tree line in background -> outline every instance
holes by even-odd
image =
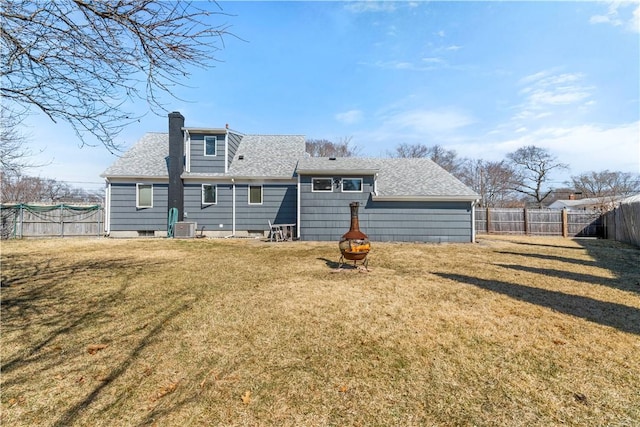
[[[505,159],[498,161],[489,161],[482,159],[470,159],[459,156],[456,152],[438,145],[410,144],[402,143],[387,153],[390,157],[407,158],[428,158],[456,177],[480,195],[480,204],[484,207],[544,207],[556,200],[566,200],[572,195],[578,198],[594,198],[603,207],[618,198],[640,193],[640,175],[617,171],[592,171],[573,176],[562,187],[553,189],[549,184],[552,172],[566,170],[570,166],[561,162],[547,150],[533,145],[523,147],[506,155]],[[357,156],[360,149],[350,144],[352,140],[344,138],[336,144],[326,140],[307,140],[307,152],[316,157],[341,156]]]
[[[0,183],[1,187],[0,196],[0,202],[4,204],[20,203],[31,204],[102,204],[104,200],[104,190],[92,191],[75,187],[63,182],[52,179],[22,175],[23,174],[8,172],[3,170],[0,174]]]

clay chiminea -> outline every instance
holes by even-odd
[[[359,202],[353,202],[349,204],[351,212],[351,222],[349,231],[342,236],[339,245],[343,258],[349,260],[355,261],[364,260],[370,250],[370,243],[367,235],[360,231],[359,226],[358,214]]]

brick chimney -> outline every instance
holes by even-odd
[[[576,195],[572,193],[570,194],[569,195],[569,200],[576,200]]]
[[[180,112],[173,112],[168,114],[169,124],[169,156],[168,169],[169,175],[168,198],[168,210],[174,208],[178,208],[178,221],[183,221],[184,215],[184,187],[181,177],[184,167],[184,138],[182,129],[184,126],[185,119]]]

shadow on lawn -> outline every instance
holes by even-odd
[[[570,257],[576,252],[563,253],[565,255],[557,255],[511,251],[497,251],[496,253],[508,255],[513,255],[552,261],[562,262],[589,267],[596,267],[610,271],[616,278],[607,278],[586,273],[576,272],[575,268],[569,269],[559,269],[531,267],[525,265],[499,264],[503,267],[547,276],[573,280],[580,282],[606,286],[617,289],[640,293],[640,250],[631,246],[608,240],[582,239],[574,240],[582,247],[555,246],[547,244],[543,245],[535,243],[513,242],[519,244],[556,248],[564,252],[565,249],[578,249],[586,252],[593,260],[587,260]]]
[[[2,297],[0,302],[2,309],[2,332],[22,331],[25,339],[18,353],[11,355],[5,353],[0,371],[5,374],[13,370],[49,357],[43,350],[56,339],[92,327],[101,322],[109,321],[108,310],[117,306],[122,300],[130,277],[123,276],[121,285],[116,289],[100,293],[101,283],[95,279],[104,273],[133,268],[137,271],[149,267],[148,263],[136,265],[127,259],[92,261],[61,265],[53,267],[50,261],[35,263],[27,259],[8,256],[3,260],[5,265],[2,278]],[[98,288],[84,292],[75,285],[69,286],[68,280],[72,276],[75,281],[86,280],[88,286],[94,286]],[[30,342],[29,338],[38,333],[31,333],[31,329],[46,332]],[[92,300],[86,296],[95,291],[96,295]]]
[[[620,304],[596,300],[591,298],[563,293],[514,283],[483,279],[464,275],[444,273],[433,273],[443,278],[479,287],[491,291],[500,293],[515,299],[545,307],[607,326],[613,327],[622,331],[640,335],[640,310],[635,308]]]
[[[137,262],[127,258],[80,262],[53,266],[51,261],[35,262],[25,256],[10,255],[3,256],[2,289],[1,295],[3,344],[7,346],[3,349],[2,372],[4,389],[13,385],[23,385],[32,381],[36,371],[41,374],[58,366],[61,362],[60,356],[63,349],[77,358],[77,354],[86,353],[86,344],[104,343],[104,334],[113,320],[113,313],[121,310],[131,280],[142,272],[148,272],[161,265],[148,260]],[[121,363],[111,366],[105,377],[91,389],[85,397],[68,407],[52,425],[64,426],[73,424],[84,410],[115,380],[126,372],[137,360],[142,352],[165,328],[170,321],[190,307],[195,298],[193,294],[185,295],[178,294],[167,298],[166,303],[156,308],[145,326],[117,332],[117,340],[135,339],[135,344]],[[108,274],[116,274],[107,290],[100,278]],[[80,343],[64,344],[83,334],[88,337]],[[7,350],[10,339],[17,343],[12,344],[18,350]],[[142,336],[138,334],[143,330],[147,332]]]

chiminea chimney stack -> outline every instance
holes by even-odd
[[[168,114],[169,122],[169,160],[168,169],[169,175],[168,198],[168,210],[175,207],[178,211],[178,221],[183,221],[184,217],[184,189],[181,177],[184,165],[184,142],[183,129],[185,119],[180,112],[173,112]]]

